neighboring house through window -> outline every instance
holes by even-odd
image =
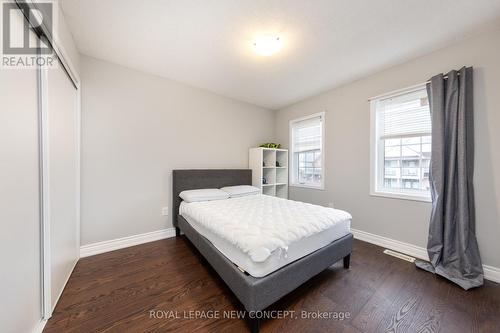
[[[324,160],[323,156],[324,148],[324,112],[297,119],[290,121],[290,139],[291,161],[290,186],[296,186],[324,189]]]
[[[426,201],[430,199],[429,171],[431,154],[431,122],[429,104],[425,85],[420,86],[371,99],[371,194],[398,198],[420,200]]]

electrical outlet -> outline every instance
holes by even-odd
[[[163,207],[161,210],[161,215],[164,216],[168,216],[169,212],[169,208],[167,207]]]

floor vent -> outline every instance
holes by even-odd
[[[400,259],[405,260],[409,262],[414,262],[416,258],[403,254],[387,249],[386,249],[382,252],[384,253]]]

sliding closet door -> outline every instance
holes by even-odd
[[[39,202],[38,106],[37,73],[36,69],[0,69],[0,264],[0,332],[31,332],[41,319],[41,264]],[[22,28],[23,18],[19,15],[12,15],[11,19]],[[22,39],[22,29],[18,29],[18,37]]]
[[[78,166],[79,160],[78,138],[77,91],[60,63],[58,67],[46,70],[42,81],[47,98],[46,102],[47,132],[48,140],[46,149],[48,172],[47,176],[49,217],[50,222],[51,308],[55,305],[79,256],[78,191],[79,170]]]

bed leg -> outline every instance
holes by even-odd
[[[250,323],[250,327],[251,333],[259,333],[260,327],[260,318],[255,318],[255,317],[253,318],[249,318]]]
[[[349,254],[343,258],[343,266],[346,270],[347,269],[350,267],[350,254]]]
[[[181,233],[180,228],[176,227],[175,228],[175,236],[177,237],[181,235]]]

